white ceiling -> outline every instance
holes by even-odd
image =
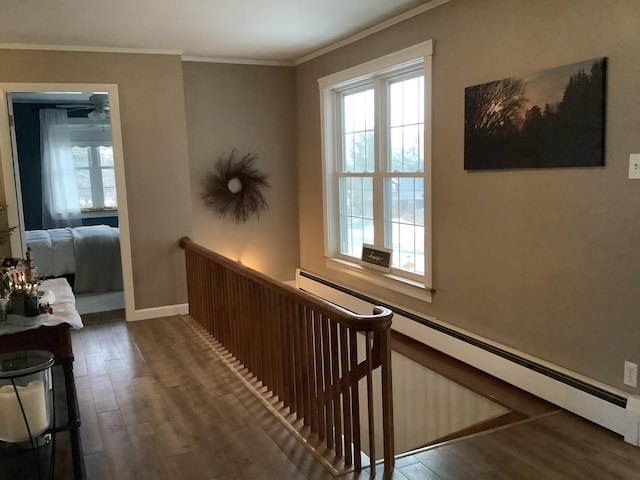
[[[19,45],[47,45],[115,49],[165,50],[178,52],[187,57],[196,57],[281,63],[292,63],[319,50],[388,20],[418,13],[444,2],[440,0],[54,0],[0,0],[0,46]]]

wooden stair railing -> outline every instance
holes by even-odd
[[[358,315],[308,293],[272,279],[265,275],[213,252],[184,237],[179,242],[185,253],[190,316],[220,344],[293,415],[309,438],[303,439],[307,449],[313,444],[311,437],[322,447],[325,467],[335,475],[339,474],[334,465],[340,463],[347,469],[362,471],[361,424],[359,380],[366,377],[367,391],[368,453],[371,463],[371,476],[375,475],[375,442],[372,377],[373,370],[380,367],[384,474],[390,474],[394,467],[394,452],[390,336],[392,312],[384,307],[375,307],[372,315]],[[366,348],[359,352],[357,334],[364,334]],[[327,449],[334,458],[327,458]]]

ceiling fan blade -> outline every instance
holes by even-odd
[[[86,109],[95,108],[95,105],[91,104],[59,104],[61,105],[56,105],[57,108],[74,109]]]

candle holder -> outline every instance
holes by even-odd
[[[26,350],[7,353],[0,355],[0,441],[19,444],[33,450],[34,466],[38,473],[38,479],[42,470],[38,448],[47,443],[43,435],[52,427],[53,403],[53,386],[51,380],[51,367],[55,361],[52,353],[44,350]],[[56,454],[52,450],[51,459]],[[52,449],[56,445],[54,440]],[[50,464],[49,471],[53,470]]]

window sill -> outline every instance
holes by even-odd
[[[389,273],[378,272],[364,267],[356,263],[350,262],[339,258],[325,257],[325,261],[327,268],[345,273],[364,281],[372,285],[383,287],[392,291],[406,295],[431,304],[434,290],[423,283],[402,277]]]
[[[112,212],[117,211],[117,207],[112,207],[107,206],[103,207],[93,207],[81,208],[82,213],[83,212]]]
[[[85,209],[81,210],[81,214],[82,218],[89,218],[110,217],[114,217],[118,215],[118,210],[116,209],[106,208],[102,209],[101,207],[96,209]]]

